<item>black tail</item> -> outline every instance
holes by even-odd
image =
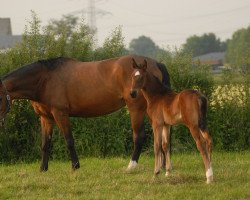
[[[201,95],[199,98],[200,113],[199,120],[198,124],[201,131],[205,131],[207,127],[206,119],[207,111],[207,100],[205,96]]]
[[[170,77],[168,72],[166,66],[162,63],[157,62],[157,66],[160,70],[162,74],[163,78],[162,82],[164,86],[169,87],[167,88],[171,89]]]

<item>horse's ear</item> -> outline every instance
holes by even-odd
[[[147,62],[145,58],[143,64],[142,69],[145,71],[147,68]]]
[[[138,68],[138,66],[134,58],[132,58],[133,68]]]

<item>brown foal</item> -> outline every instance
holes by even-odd
[[[169,88],[164,86],[153,74],[147,71],[147,62],[145,59],[143,64],[138,65],[134,59],[132,59],[134,70],[132,74],[132,81],[131,96],[135,98],[140,90],[147,101],[147,113],[151,121],[154,134],[154,145],[155,163],[154,174],[157,175],[160,171],[162,163],[162,151],[166,160],[166,176],[168,175],[171,169],[171,165],[169,149],[170,136],[169,131],[171,125],[179,124],[183,124],[189,129],[192,136],[203,159],[206,173],[207,183],[210,183],[213,179],[213,174],[211,162],[211,157],[212,139],[208,132],[206,124],[207,101],[206,97],[196,90],[184,90],[179,93],[175,92]]]

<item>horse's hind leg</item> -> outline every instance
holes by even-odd
[[[40,171],[47,171],[48,169],[48,160],[51,144],[52,135],[54,122],[51,119],[44,117],[39,118],[41,119],[42,138],[42,145],[41,149],[42,153],[42,159],[40,169]]]
[[[142,146],[145,140],[146,136],[144,130],[144,121],[145,111],[132,111],[130,110],[131,123],[132,125],[133,133],[134,151],[133,149],[132,157],[128,166],[127,169],[129,171],[135,168],[138,162],[140,154],[141,154]],[[129,109],[129,106],[128,107]]]
[[[196,143],[197,147],[200,152],[203,159],[203,160],[205,167],[206,173],[207,183],[210,183],[213,179],[213,173],[208,151],[207,150],[207,143],[205,139],[200,131],[201,130],[197,127],[193,127],[189,129]]]
[[[208,157],[211,164],[212,145],[212,138],[209,133],[207,129],[203,131],[201,130],[200,130],[202,135],[206,142],[206,147],[208,155]]]
[[[211,156],[212,152],[212,138],[209,134],[207,129],[205,130],[200,130],[201,133],[203,138],[204,138],[206,145],[206,149],[209,161],[209,166],[207,172],[206,170],[207,183],[209,183],[213,181],[213,177],[212,164],[211,160],[212,154]]]
[[[165,163],[164,162],[163,160],[163,164],[166,164],[165,165],[164,168],[166,169],[166,173],[165,176],[168,176],[171,170],[172,170],[170,150],[170,126],[165,126],[167,125],[163,126],[162,133],[162,149],[165,156],[164,156],[166,160],[165,159]]]
[[[52,114],[53,114],[55,120],[65,139],[67,146],[67,147],[69,151],[72,163],[72,169],[74,170],[79,168],[80,166],[80,165],[76,151],[74,145],[74,141],[70,126],[70,122],[69,117],[68,115],[62,112],[57,110],[53,110]]]

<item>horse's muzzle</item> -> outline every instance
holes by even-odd
[[[132,98],[136,98],[137,96],[137,91],[136,90],[132,90],[131,89],[130,94]]]

